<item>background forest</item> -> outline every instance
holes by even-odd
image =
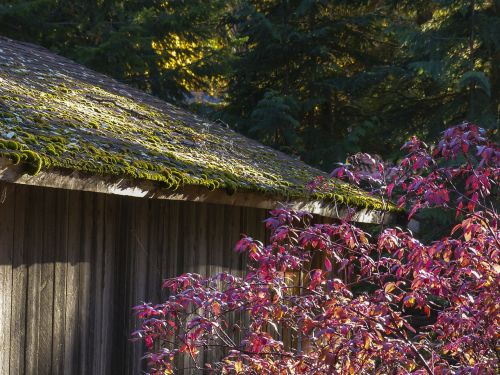
[[[500,100],[500,0],[376,0],[327,1],[323,0],[174,0],[51,0],[11,1],[1,0],[0,5],[0,35],[43,45],[56,52],[176,104],[189,107],[211,118],[228,124],[241,132],[327,171],[332,170],[334,163],[360,151],[378,154],[385,158],[395,158],[403,141],[413,134],[432,141],[448,125],[468,120],[490,129],[498,127]]]

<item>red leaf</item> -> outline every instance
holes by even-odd
[[[474,211],[475,206],[478,201],[478,194],[476,191],[472,196],[470,202],[469,200],[468,207],[469,211]]]
[[[214,315],[219,315],[221,311],[220,306],[220,305],[217,301],[213,301],[215,302],[212,305],[212,311]]]
[[[393,189],[394,189],[395,185],[396,184],[392,183],[388,185],[387,188],[387,193],[388,197],[391,197]]]
[[[152,349],[153,345],[153,338],[152,340],[151,336],[147,336],[145,340],[146,346],[148,349],[148,350]]]
[[[429,306],[425,305],[427,306],[424,306],[423,310],[427,317],[430,317],[430,310]]]
[[[465,154],[467,153],[469,148],[469,144],[466,142],[462,142],[462,145],[461,145],[463,153]]]
[[[328,257],[325,257],[324,261],[325,267],[327,271],[331,271],[332,269],[332,264]]]
[[[462,210],[463,206],[463,202],[461,201],[460,201],[457,208],[455,217],[456,219],[459,215],[461,210]]]

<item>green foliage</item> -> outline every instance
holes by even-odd
[[[419,74],[430,78],[425,85],[427,96],[441,106],[428,111],[428,125],[421,130],[421,134],[433,139],[442,128],[442,124],[467,119],[488,128],[497,127],[500,92],[500,57],[499,53],[500,17],[500,5],[498,1],[476,0],[423,1],[398,2],[401,11],[407,14],[403,32],[400,27],[396,29],[405,48],[406,59],[411,61],[409,66]]]
[[[498,121],[500,62],[499,47],[500,23],[498,2],[476,0],[416,1],[292,1],[274,0],[270,1],[247,1],[240,7],[234,20],[239,37],[246,38],[245,48],[238,50],[229,90],[229,105],[226,110],[227,122],[235,123],[238,129],[287,152],[293,152],[312,164],[330,171],[334,162],[360,150],[367,151],[391,158],[398,154],[397,146],[414,133],[425,139],[433,139],[450,123],[466,120],[474,121],[485,127],[496,127]],[[293,98],[297,108],[292,117],[299,125],[287,126],[288,118],[273,116],[283,104],[275,100],[275,109],[266,98],[270,91],[276,97]],[[292,137],[276,137],[276,128],[288,129]],[[261,116],[253,116],[257,107]],[[262,99],[267,105],[262,109]]]
[[[96,70],[143,89],[163,98],[175,101],[182,100],[190,89],[206,90],[211,77],[207,77],[207,64],[214,70],[219,63],[214,55],[219,49],[213,42],[214,32],[228,3],[221,0],[202,1],[198,0],[171,1],[155,0],[114,1],[86,0],[60,1],[56,0],[13,0],[0,3],[0,33],[13,38],[41,44],[58,53],[76,60]]]
[[[487,76],[482,72],[472,71],[468,71],[463,75],[458,84],[461,90],[467,87],[476,87],[482,90],[490,97],[491,95],[491,85]]]
[[[350,115],[355,109],[346,89],[352,83],[362,92],[366,80],[383,80],[383,75],[375,73],[370,76],[366,75],[367,62],[382,64],[388,46],[376,35],[377,53],[370,45],[375,41],[364,38],[367,34],[380,35],[381,25],[376,11],[367,15],[373,5],[366,2],[272,1],[264,3],[256,1],[247,3],[239,9],[234,20],[239,37],[246,39],[245,48],[238,51],[229,85],[229,105],[226,111],[228,122],[236,122],[239,130],[255,136],[254,128],[269,130],[259,139],[282,150],[300,155],[308,162],[330,170],[333,161],[346,156],[346,140],[353,128],[353,119]],[[277,116],[277,112],[283,114],[282,100],[269,101],[269,92],[273,93],[274,98],[282,97],[293,103],[293,111],[287,110],[285,115]],[[255,116],[256,109],[261,116]],[[359,57],[364,55],[365,62]]]
[[[284,146],[281,148],[290,147],[286,151],[292,152],[299,142],[299,138],[297,134],[297,128],[301,125],[296,118],[298,110],[297,102],[292,97],[285,97],[280,95],[274,91],[267,91],[264,96],[257,104],[250,117],[251,118],[249,132],[251,135],[263,140],[263,141],[276,147]]]

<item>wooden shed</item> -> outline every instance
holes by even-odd
[[[305,188],[306,183],[322,173],[294,159],[237,134],[223,124],[210,122],[38,47],[0,37],[0,375],[29,374],[139,374],[141,366],[141,346],[128,342],[135,323],[130,308],[144,301],[159,301],[161,280],[184,272],[213,273],[223,270],[239,271],[244,260],[231,249],[242,233],[264,239],[263,221],[267,210],[283,203],[318,214],[318,220],[331,220],[342,215],[346,203],[363,207],[357,217],[358,221],[375,222],[380,220],[382,203],[343,183],[329,196],[310,195]]]

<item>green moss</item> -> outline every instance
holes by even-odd
[[[16,137],[18,138],[22,138],[22,140],[26,143],[38,144],[38,142],[36,138],[33,134],[27,132],[21,129],[18,129],[16,132]]]
[[[39,173],[42,168],[43,164],[42,159],[38,154],[34,152],[29,150],[24,150],[20,159],[27,163],[27,172],[32,175],[35,175]]]
[[[21,145],[17,142],[10,140],[6,140],[4,141],[0,140],[0,149],[19,150],[21,147]]]
[[[21,157],[19,153],[10,153],[6,155],[8,156],[7,157],[12,160],[13,164],[15,164],[16,165],[20,163],[21,159]]]
[[[19,164],[21,160],[21,154],[17,152],[11,152],[5,151],[5,149],[0,148],[0,156],[3,157],[10,159],[13,163],[14,164]]]
[[[65,94],[69,93],[71,90],[67,88],[65,84],[62,82],[60,83],[56,86],[56,88],[57,90],[62,93]]]
[[[50,155],[57,156],[59,156],[59,154],[56,150],[56,149],[53,144],[49,144],[45,146],[45,148],[46,152]]]
[[[26,163],[30,174],[36,174],[43,168],[63,168],[96,174],[121,176],[161,182],[166,188],[176,189],[186,185],[196,185],[214,189],[224,189],[230,194],[240,191],[249,191],[278,196],[284,199],[318,199],[368,208],[383,209],[383,202],[345,184],[338,184],[333,192],[310,194],[304,186],[321,172],[298,161],[278,154],[273,150],[259,145],[217,124],[208,124],[182,111],[113,81],[98,77],[91,83],[93,72],[88,70],[84,81],[66,71],[64,83],[54,72],[60,65],[46,66],[59,59],[53,56],[49,59],[39,55],[39,49],[31,53],[23,46],[22,53],[29,54],[30,64],[38,64],[37,74],[19,72],[19,65],[30,71],[22,58],[12,62],[4,56],[21,56],[8,51],[14,44],[1,47],[7,52],[0,55],[1,71],[0,97],[6,104],[0,115],[0,134],[15,132],[13,140],[0,140],[0,155],[19,163]]]

